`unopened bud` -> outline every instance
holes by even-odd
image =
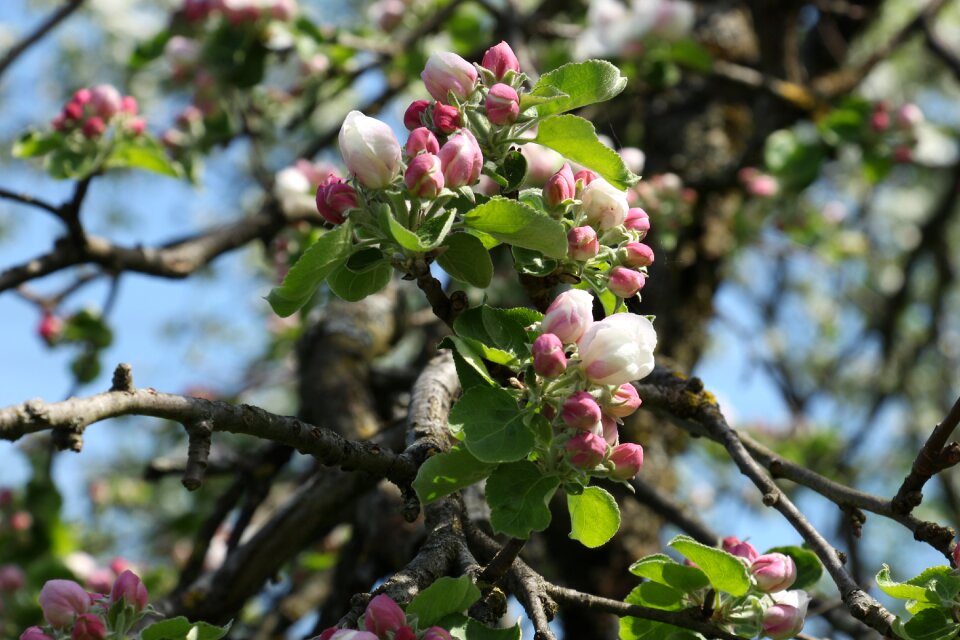
[[[593,321],[592,309],[593,299],[590,293],[581,290],[571,289],[560,294],[549,306],[541,324],[541,332],[554,334],[565,344],[577,342]]]
[[[404,182],[411,195],[422,198],[435,198],[444,187],[444,176],[439,156],[429,153],[425,153],[416,156],[411,161],[404,175]]]
[[[583,430],[591,430],[601,419],[601,410],[597,402],[592,395],[584,391],[574,393],[565,400],[562,406],[561,417],[568,426]]]
[[[631,242],[624,245],[621,254],[621,260],[624,265],[635,268],[650,266],[654,261],[654,252],[649,246],[638,242]]]
[[[485,53],[481,62],[481,66],[492,72],[497,81],[501,81],[509,70],[519,74],[520,65],[517,57],[511,47],[506,42],[502,41],[500,43],[488,49]]]
[[[617,266],[610,271],[608,285],[609,290],[619,297],[626,299],[634,296],[644,287],[646,279],[644,275],[638,271],[624,267]]]
[[[632,443],[624,443],[614,447],[609,460],[614,464],[614,468],[610,475],[613,478],[617,480],[630,480],[638,474],[643,464],[643,450],[640,445]]]
[[[411,131],[405,146],[406,155],[411,158],[422,152],[433,154],[439,153],[440,146],[436,136],[427,128],[422,126]]]
[[[649,216],[644,209],[637,207],[628,210],[623,223],[626,229],[639,231],[645,234],[650,228]]]
[[[452,133],[462,126],[462,119],[459,111],[455,106],[443,104],[438,102],[433,105],[432,114],[434,127],[442,134],[448,135]]]
[[[434,52],[429,57],[421,76],[430,95],[439,102],[446,104],[448,100],[448,94],[451,93],[462,101],[474,92],[478,76],[475,67],[454,52]]]
[[[498,83],[490,89],[485,99],[485,105],[487,117],[491,123],[501,126],[512,124],[517,120],[520,111],[518,94],[513,88],[506,84]]]
[[[444,179],[447,187],[452,189],[463,186],[471,186],[479,180],[483,164],[483,158],[482,153],[475,137],[468,129],[462,129],[456,134],[450,137],[446,143],[442,146],[438,154],[443,170]]]
[[[596,256],[599,251],[599,241],[595,230],[592,227],[586,226],[571,229],[567,234],[568,246],[568,256],[576,260],[581,261],[588,260]]]
[[[545,204],[549,207],[557,207],[563,202],[572,199],[575,195],[575,190],[576,180],[569,163],[564,163],[560,170],[551,176],[545,183],[542,193]]]
[[[344,222],[348,211],[358,206],[358,198],[355,190],[348,184],[334,178],[318,187],[316,197],[316,205],[319,213],[326,221],[336,225]]]
[[[752,564],[760,555],[756,548],[748,542],[741,540],[734,536],[728,536],[722,539],[722,546],[723,550],[733,555],[747,560],[747,564]]]
[[[603,459],[606,454],[607,445],[602,438],[590,432],[581,432],[568,441],[565,448],[568,453],[570,462],[575,466],[586,469],[591,469],[598,465]]]
[[[371,599],[364,613],[364,625],[368,632],[374,633],[381,637],[386,637],[387,633],[396,631],[407,624],[405,614],[398,604],[387,595],[381,594]]]
[[[608,414],[618,418],[622,418],[630,416],[641,406],[642,402],[635,387],[629,383],[624,383],[618,387],[612,395],[611,401],[603,406],[603,411]]]
[[[403,119],[404,124],[407,129],[412,131],[416,129],[424,126],[423,115],[430,106],[430,102],[426,100],[416,100],[411,103],[406,110]]]
[[[770,593],[786,590],[795,582],[797,574],[797,568],[792,558],[781,553],[770,553],[758,557],[751,563],[750,570],[756,581],[758,588],[762,591]]]
[[[561,340],[553,334],[545,333],[536,338],[532,346],[534,368],[537,373],[548,378],[556,377],[565,371],[567,366],[567,360]]]

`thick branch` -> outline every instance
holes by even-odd
[[[960,443],[945,444],[960,421],[960,398],[958,398],[944,420],[936,426],[915,459],[909,474],[904,480],[891,502],[894,512],[908,515],[922,500],[922,488],[933,475],[960,462]]]

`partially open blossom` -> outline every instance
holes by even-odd
[[[404,182],[411,195],[422,198],[435,198],[444,187],[444,177],[439,156],[429,153],[425,153],[416,156],[411,161],[404,175]]]
[[[593,301],[591,294],[583,290],[571,289],[560,294],[548,307],[541,324],[541,332],[554,334],[565,344],[577,342],[592,323],[593,319],[592,311]]]
[[[74,624],[71,636],[71,640],[103,640],[106,636],[106,629],[102,620],[97,616],[93,614],[83,614],[79,616]]]
[[[406,128],[411,131],[424,126],[423,115],[430,106],[430,102],[426,100],[416,100],[409,105],[404,114],[403,121]]]
[[[424,635],[422,640],[453,640],[453,636],[451,636],[449,632],[440,627],[435,626],[427,629],[426,633]]]
[[[498,82],[502,80],[507,72],[511,70],[518,74],[520,67],[518,59],[511,47],[505,41],[501,41],[500,43],[488,49],[485,53],[482,59],[481,66],[492,72]]]
[[[606,454],[607,446],[604,440],[599,436],[590,432],[581,432],[566,442],[566,449],[570,457],[570,462],[575,466],[587,469],[591,469],[600,463]]]
[[[351,111],[346,117],[339,133],[339,147],[345,163],[350,171],[363,186],[373,189],[380,189],[389,186],[399,173],[401,161],[401,147],[392,130],[387,124],[356,111]]]
[[[102,135],[106,131],[106,126],[103,120],[97,116],[92,116],[86,120],[82,127],[83,134],[88,138],[96,138]]]
[[[638,271],[624,267],[619,266],[614,268],[610,271],[608,285],[609,290],[619,297],[626,299],[635,296],[645,285],[646,277]]]
[[[746,559],[749,565],[760,556],[756,548],[748,542],[739,540],[736,536],[728,536],[722,539],[722,546],[723,550],[735,556]]]
[[[502,126],[511,124],[517,120],[520,110],[518,93],[513,88],[505,84],[499,83],[490,88],[485,100],[486,115],[491,123]]]
[[[39,626],[32,626],[27,629],[20,635],[19,640],[53,640],[53,638],[45,633]]]
[[[906,103],[897,110],[896,118],[898,126],[905,129],[912,129],[924,121],[924,115],[920,108],[915,103]]]
[[[810,598],[804,591],[795,590],[776,593],[769,596],[774,600],[774,604],[766,609],[763,616],[762,627],[764,635],[774,640],[785,640],[794,636],[802,630]]]
[[[407,157],[411,158],[422,152],[433,154],[439,153],[440,146],[436,137],[427,127],[418,127],[411,132],[405,146],[405,150]]]
[[[340,224],[344,222],[348,211],[358,206],[358,198],[353,186],[334,178],[318,187],[316,197],[317,210],[325,220],[333,224]]]
[[[620,190],[601,178],[597,178],[589,183],[584,189],[581,196],[582,206],[588,223],[602,230],[607,230],[622,224],[629,208],[625,192]]]
[[[650,227],[649,217],[645,210],[638,207],[628,209],[623,224],[628,229],[643,232],[649,231]]]
[[[110,593],[110,597],[111,603],[116,603],[122,600],[126,602],[127,606],[132,606],[138,613],[146,607],[148,600],[148,593],[146,588],[139,577],[130,570],[125,570],[117,578]]]
[[[618,480],[629,480],[636,476],[639,472],[643,464],[643,450],[640,445],[632,443],[624,443],[616,446],[611,453],[610,460],[614,465],[614,469],[609,476]]]
[[[384,638],[388,632],[394,632],[406,625],[406,617],[404,612],[395,601],[386,595],[380,594],[371,599],[364,613],[364,625],[367,630]]]
[[[544,201],[548,207],[557,207],[564,201],[572,199],[575,195],[575,187],[576,181],[569,163],[564,163],[561,169],[550,177],[544,185],[542,193]]]
[[[477,83],[478,75],[474,66],[455,53],[449,52],[433,52],[428,59],[421,76],[430,95],[439,102],[447,104],[448,98],[448,93],[453,93],[458,99],[463,100],[473,93]]]
[[[589,185],[595,180],[599,179],[599,175],[592,171],[587,169],[583,169],[575,173],[574,177],[576,181],[580,181],[585,186]]]
[[[99,116],[105,120],[109,120],[120,111],[122,104],[122,97],[118,90],[111,85],[105,84],[101,84],[90,89],[90,104],[94,112]]]
[[[779,553],[769,553],[758,557],[751,563],[750,570],[760,590],[769,593],[778,592],[789,588],[796,581],[797,569],[792,557]]]
[[[558,376],[566,370],[567,360],[561,340],[555,335],[550,333],[544,333],[536,338],[532,346],[533,363],[535,371],[542,376],[550,378]]]
[[[568,254],[572,259],[583,261],[595,257],[599,251],[599,241],[595,230],[592,227],[586,226],[571,229],[567,234],[568,246]]]
[[[654,252],[649,246],[638,242],[631,242],[624,245],[621,254],[621,258],[624,265],[635,268],[650,266],[654,261]]]
[[[643,378],[653,370],[654,364],[653,350],[656,346],[657,338],[653,325],[646,317],[627,313],[620,313],[608,317],[601,321],[593,323],[585,332],[579,342],[579,353],[581,360],[581,366],[588,379],[596,384],[611,385],[618,385]]]
[[[612,395],[611,401],[603,406],[604,413],[618,418],[622,418],[630,416],[641,406],[642,402],[635,387],[629,383],[625,383],[620,385]]]
[[[590,393],[583,391],[574,393],[565,400],[562,406],[561,417],[568,426],[583,430],[591,430],[601,419],[601,410],[599,405]]]
[[[478,142],[472,133],[466,129],[462,129],[456,134],[450,137],[440,150],[438,154],[443,170],[444,179],[447,187],[452,189],[462,186],[470,186],[476,183],[480,178],[483,162],[483,157]]]
[[[0,593],[7,592],[14,592],[21,588],[25,583],[25,573],[19,566],[10,564],[0,566]]]
[[[438,102],[433,105],[432,114],[434,127],[441,133],[447,135],[452,133],[462,126],[462,120],[460,112],[455,106],[444,104]]]
[[[82,586],[73,581],[57,579],[47,581],[42,588],[39,595],[39,601],[44,617],[50,625],[56,628],[65,628],[72,624],[76,616],[85,613],[92,604],[91,597]]]

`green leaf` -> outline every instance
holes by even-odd
[[[950,619],[942,609],[936,608],[929,608],[921,611],[905,623],[899,617],[894,621],[892,626],[897,635],[908,640],[948,640],[956,637],[960,629],[960,625]]]
[[[495,384],[484,363],[481,355],[476,352],[468,341],[452,336],[447,336],[438,344],[439,348],[448,348],[454,350],[454,360],[458,376],[461,382],[461,387],[465,391],[474,386],[494,386]]]
[[[685,535],[681,535],[674,538],[669,545],[698,566],[708,578],[715,589],[737,596],[745,595],[751,586],[750,578],[746,567],[740,559],[720,549],[704,545]]]
[[[665,610],[680,610],[683,606],[683,599],[684,593],[668,586],[653,582],[647,582],[636,586],[624,600],[629,604],[633,604]]]
[[[554,259],[546,258],[539,252],[512,246],[511,250],[514,260],[515,269],[520,273],[540,277],[544,277],[551,274],[557,269],[558,261]]]
[[[113,338],[113,333],[100,314],[88,309],[83,309],[68,318],[63,329],[62,339],[68,342],[87,343],[97,349],[103,349],[111,345]]]
[[[563,224],[547,215],[517,201],[499,197],[492,197],[489,201],[470,210],[464,216],[464,223],[471,228],[484,232],[505,243],[539,251],[550,257],[562,258],[566,256],[567,246],[566,234]]]
[[[523,325],[509,314],[507,310],[494,308],[486,305],[467,310],[459,315],[455,321],[453,327],[458,336],[478,341],[484,345],[493,347],[509,353],[514,359],[525,359],[529,357],[528,337]]]
[[[499,310],[505,315],[514,319],[524,328],[539,322],[543,321],[543,314],[533,309],[522,307],[516,307]]]
[[[522,539],[527,539],[532,531],[542,531],[549,525],[551,518],[549,502],[559,485],[559,479],[551,476],[544,476],[534,463],[527,461],[520,461],[515,463],[500,465],[490,476],[486,485],[486,498],[491,510],[490,522],[494,531]]]
[[[191,623],[183,616],[161,621],[149,626],[142,631],[140,636],[141,640],[218,640],[226,635],[229,631],[232,623],[229,623],[223,627],[212,625],[205,622]]]
[[[568,159],[594,171],[613,185],[624,190],[636,183],[640,179],[628,169],[619,155],[613,150],[601,143],[592,123],[578,116],[570,115],[548,117],[540,122],[536,137],[533,141],[556,151]]]
[[[448,451],[431,456],[420,467],[412,485],[424,506],[440,498],[486,478],[497,465],[480,462],[462,446],[458,445]]]
[[[158,58],[163,54],[165,46],[173,34],[167,30],[163,30],[151,38],[139,43],[134,50],[128,63],[131,70],[139,70],[153,60]]]
[[[361,272],[356,272],[348,268],[346,264],[342,264],[334,269],[328,277],[328,285],[333,293],[345,301],[353,302],[361,300],[372,294],[381,290],[389,283],[394,269],[389,262],[383,261],[372,268],[368,268]]]
[[[418,619],[418,628],[423,629],[432,626],[447,615],[464,611],[480,598],[480,591],[466,575],[458,578],[441,577],[428,587],[420,592],[409,604],[406,610],[407,615],[416,615]]]
[[[275,313],[283,317],[289,316],[308,302],[317,288],[337,266],[349,256],[352,246],[352,237],[349,221],[326,233],[310,246],[290,269],[280,287],[273,288],[267,298]]]
[[[64,142],[63,135],[57,131],[47,132],[29,131],[21,136],[14,144],[12,148],[12,156],[19,158],[26,158],[44,155],[62,146]]]
[[[48,173],[53,177],[60,180],[86,177],[92,173],[96,165],[96,157],[94,151],[79,151],[65,147],[57,147],[45,159],[44,166]]]
[[[449,420],[454,429],[462,424],[467,449],[480,461],[490,463],[511,462],[523,459],[528,455],[533,447],[535,438],[531,429],[526,425],[516,400],[510,393],[499,387],[477,387],[468,390],[452,409]]]
[[[620,619],[620,627],[619,640],[673,640],[672,635],[684,632],[684,630],[669,624],[657,622],[641,618],[628,616]]]
[[[118,141],[105,162],[105,168],[136,168],[171,177],[181,177],[182,173],[169,159],[164,148],[158,141],[147,135],[141,135],[134,139]]]
[[[629,569],[633,574],[673,588],[682,592],[687,593],[707,587],[711,583],[706,575],[698,568],[681,564],[664,554],[654,554],[641,559],[632,564]]]
[[[507,182],[504,189],[504,193],[510,193],[518,189],[526,176],[527,168],[527,161],[524,155],[518,150],[514,149],[509,152],[504,159],[503,164],[503,174]]]
[[[438,214],[431,217],[423,222],[416,232],[421,244],[429,250],[439,247],[447,236],[451,229],[456,215],[456,211],[452,209],[442,211]]]
[[[818,140],[803,140],[793,131],[784,129],[775,132],[767,138],[764,150],[764,157],[766,166],[769,171],[787,185],[796,188],[804,188],[817,178],[824,158],[824,151],[822,143]]]
[[[798,546],[783,546],[770,549],[765,553],[780,553],[791,557],[794,561],[797,568],[797,577],[790,589],[806,589],[816,584],[822,575],[823,571],[822,565],[816,554],[809,550]]]
[[[568,98],[569,96],[558,89],[549,85],[540,86],[540,95],[533,95],[530,93],[524,93],[520,95],[520,100],[519,104],[521,113],[532,107],[563,98]]]
[[[925,586],[919,584],[901,583],[894,581],[891,577],[890,572],[890,568],[887,564],[883,564],[881,570],[877,573],[876,578],[877,586],[886,594],[894,598],[906,600],[914,600],[927,601],[927,591]]]
[[[496,629],[488,627],[477,621],[460,614],[452,614],[439,621],[436,625],[448,630],[452,637],[458,640],[521,640],[521,628],[518,620],[512,627]]]
[[[579,495],[567,494],[567,502],[571,520],[571,538],[579,541],[588,548],[595,548],[603,545],[618,532],[621,520],[620,512],[615,499],[610,493],[599,487],[589,486]]]
[[[493,264],[488,251],[479,238],[468,233],[456,233],[447,237],[446,244],[446,250],[437,257],[437,262],[453,279],[485,289],[491,282],[493,271]]]
[[[622,92],[627,83],[627,78],[621,76],[620,71],[615,65],[603,60],[590,60],[583,62],[566,64],[543,75],[531,91],[531,97],[557,97],[559,92],[568,95],[537,105],[537,112],[541,117],[568,111],[587,105],[608,100]]]

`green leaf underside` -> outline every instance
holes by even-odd
[[[670,587],[682,592],[687,593],[707,587],[710,583],[706,575],[698,568],[681,564],[664,554],[655,554],[636,561],[629,569],[633,574]]]
[[[746,566],[735,556],[717,548],[704,545],[687,536],[680,535],[674,538],[669,545],[698,566],[709,579],[714,588],[735,596],[740,596],[746,594],[750,587],[750,579]]]
[[[779,553],[790,556],[794,561],[797,568],[797,577],[790,589],[806,589],[816,584],[822,575],[823,571],[823,567],[815,553],[807,549],[796,546],[783,546],[770,549],[765,553]]]
[[[566,64],[541,76],[531,92],[532,97],[556,98],[543,103],[537,106],[537,112],[541,117],[564,112],[584,106],[611,99],[623,91],[627,83],[627,78],[621,76],[620,71],[615,65],[603,60],[588,60],[583,62]],[[564,93],[567,97],[557,97]]]
[[[513,463],[500,465],[490,476],[486,485],[486,498],[491,510],[491,524],[495,532],[523,539],[527,539],[532,531],[542,531],[549,525],[551,518],[549,502],[559,485],[559,478],[544,476],[536,465],[527,460]]]
[[[532,208],[517,201],[499,197],[495,197],[464,214],[464,222],[468,227],[484,232],[505,243],[538,251],[552,257],[562,258],[566,256],[567,246],[566,233],[563,224]]]
[[[452,409],[449,420],[452,425],[462,425],[466,447],[479,461],[488,463],[509,462],[520,460],[527,456],[533,447],[535,438],[531,429],[523,422],[523,414],[517,406],[517,402],[510,393],[498,387],[477,387],[468,390]]]
[[[620,512],[615,499],[610,493],[599,487],[590,486],[584,489],[580,495],[567,494],[567,502],[571,520],[571,538],[579,541],[588,548],[594,548],[604,545],[619,529],[621,520]]]
[[[938,608],[929,608],[921,611],[904,623],[899,617],[894,622],[892,626],[897,635],[908,640],[949,640],[956,637],[960,631],[960,625],[947,617],[946,612]]]
[[[456,233],[447,237],[446,250],[437,257],[437,264],[454,279],[481,288],[486,288],[491,283],[493,272],[493,264],[489,253],[480,238],[468,233]]]
[[[454,330],[459,337],[479,341],[484,345],[504,351],[519,359],[526,359],[529,355],[529,349],[527,345],[527,335],[523,325],[506,310],[483,305],[468,310],[459,315],[454,323]]]
[[[413,487],[424,505],[428,504],[440,498],[481,480],[489,475],[496,465],[481,462],[469,453],[461,444],[448,451],[431,456],[421,466],[413,483]]]
[[[512,627],[497,629],[486,626],[476,620],[468,618],[460,614],[452,614],[437,622],[438,626],[448,630],[452,637],[458,640],[521,640],[521,628],[519,622],[515,623]]]
[[[482,356],[475,351],[467,341],[453,336],[447,336],[439,343],[439,348],[449,348],[454,350],[454,360],[461,386],[465,391],[474,386],[496,386],[483,361]]]
[[[349,269],[346,264],[342,264],[334,269],[330,274],[327,281],[332,292],[345,301],[354,302],[361,300],[385,287],[389,283],[394,269],[389,262],[384,261],[371,268],[358,272]]]
[[[183,616],[161,621],[151,625],[143,630],[141,634],[141,640],[218,640],[226,635],[231,627],[231,623],[221,627],[202,622],[191,623]]]
[[[468,576],[462,576],[458,578],[441,577],[428,587],[420,592],[409,604],[406,610],[407,615],[416,615],[418,619],[418,627],[424,629],[433,625],[448,615],[464,611],[480,598],[480,591],[472,582]]]
[[[571,161],[578,163],[594,171],[613,185],[621,189],[627,189],[638,181],[639,177],[635,175],[627,168],[622,159],[616,152],[600,142],[592,123],[578,116],[570,115],[561,115],[547,118],[540,122],[536,138],[533,141],[556,151]]]
[[[287,317],[299,309],[309,301],[317,288],[338,265],[349,256],[352,247],[350,224],[346,223],[326,233],[307,249],[289,271],[280,286],[272,289],[267,299],[274,311],[280,316]]]

